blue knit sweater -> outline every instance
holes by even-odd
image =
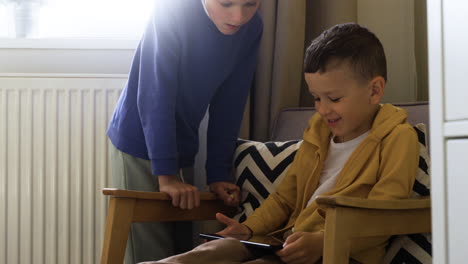
[[[158,2],[153,15],[135,54],[126,86],[121,95],[109,126],[108,135],[112,143],[120,150],[133,156],[151,160],[152,171],[153,175],[176,175],[179,168],[192,166],[198,149],[198,128],[205,113],[209,106],[207,160],[206,167],[208,184],[219,181],[230,181],[232,158],[247,96],[252,83],[263,25],[258,13],[234,35],[225,35],[220,32],[206,14],[200,0],[171,0]]]

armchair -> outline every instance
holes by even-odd
[[[325,233],[323,263],[329,264],[348,263],[351,240],[360,237],[422,233],[431,232],[431,209],[429,196],[416,199],[396,200],[387,201],[363,199],[351,197],[322,196],[317,199],[320,209],[320,213],[325,216]],[[188,211],[173,207],[168,195],[164,193],[131,191],[114,189],[104,189],[103,194],[110,196],[101,263],[123,263],[124,256],[128,233],[132,222],[163,221],[208,220],[215,219],[215,212],[222,212],[229,215],[233,215],[237,209],[225,206],[211,193],[201,193],[201,207]],[[307,120],[313,113],[313,108],[295,108],[283,110],[278,118],[273,131],[272,139],[277,141],[300,138],[303,130],[307,124]],[[404,104],[398,105],[408,110],[410,124],[423,123],[428,124],[428,103],[415,103],[413,104]],[[356,228],[351,229],[343,227],[351,225]]]

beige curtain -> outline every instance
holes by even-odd
[[[357,0],[307,0],[306,31],[306,48],[311,41],[322,33],[323,31],[336,24],[348,22],[357,22]],[[313,106],[313,98],[308,91],[305,81],[301,92],[300,106]]]
[[[262,0],[260,11],[262,15],[264,26],[264,32],[260,48],[259,63],[257,70],[255,84],[252,90],[251,95],[249,114],[250,132],[250,138],[257,140],[268,140],[270,135],[271,127],[278,113],[282,108],[289,107],[298,106],[300,101],[300,93],[302,81],[302,69],[305,37],[306,13],[306,0]]]

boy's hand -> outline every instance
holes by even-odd
[[[209,185],[210,189],[210,191],[216,194],[219,198],[223,200],[226,205],[231,206],[237,206],[239,205],[240,197],[240,188],[236,185],[232,183],[228,182],[216,182]]]
[[[224,236],[231,236],[240,239],[244,240],[249,239],[252,235],[252,231],[246,226],[233,219],[228,217],[225,215],[221,213],[217,213],[216,215],[216,219],[220,222],[226,225],[227,225],[227,227],[216,234],[218,234]]]
[[[161,192],[167,193],[171,197],[173,206],[178,207],[182,209],[192,209],[195,207],[199,207],[200,203],[200,195],[198,189],[194,186],[182,182],[174,175],[159,175],[158,177],[160,193]]]
[[[316,263],[322,255],[323,249],[323,243],[324,237],[323,232],[316,232],[312,233],[308,232],[296,232],[289,236],[288,236],[284,244],[284,248],[275,253],[281,258],[284,263],[291,264]]]

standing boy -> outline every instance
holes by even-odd
[[[315,199],[319,194],[357,197],[382,200],[408,198],[414,182],[418,164],[419,147],[415,131],[406,120],[407,115],[405,111],[389,104],[381,105],[380,101],[383,95],[386,82],[386,61],[383,48],[377,37],[365,28],[355,24],[341,24],[328,29],[312,42],[306,51],[305,66],[305,76],[310,92],[314,96],[317,113],[312,116],[303,137],[304,141],[298,151],[285,179],[278,187],[245,222],[240,223],[221,214],[217,215],[218,220],[226,224],[226,228],[219,233],[223,235],[242,234],[247,236],[256,235],[273,235],[285,237],[284,248],[273,255],[255,256],[235,239],[225,239],[206,243],[187,253],[166,259],[157,263],[192,263],[195,258],[201,263],[314,263],[321,258],[323,249],[324,218],[319,214]],[[389,237],[375,237],[352,242],[351,257],[360,263],[380,263]]]
[[[156,7],[135,53],[127,84],[121,94],[108,129],[108,135],[112,143],[111,150],[112,175],[115,187],[142,191],[159,191],[169,194],[173,205],[182,209],[191,209],[200,205],[199,190],[193,184],[193,176],[179,173],[180,169],[191,168],[199,148],[198,135],[199,125],[208,109],[209,115],[206,170],[208,188],[228,205],[235,206],[239,200],[239,189],[232,181],[231,173],[232,159],[247,98],[252,82],[257,63],[257,57],[263,26],[258,10],[261,0],[155,0]],[[191,231],[181,227],[180,223],[137,223],[132,225],[126,257],[131,263],[162,258],[191,249]],[[190,246],[182,246],[188,241]]]

